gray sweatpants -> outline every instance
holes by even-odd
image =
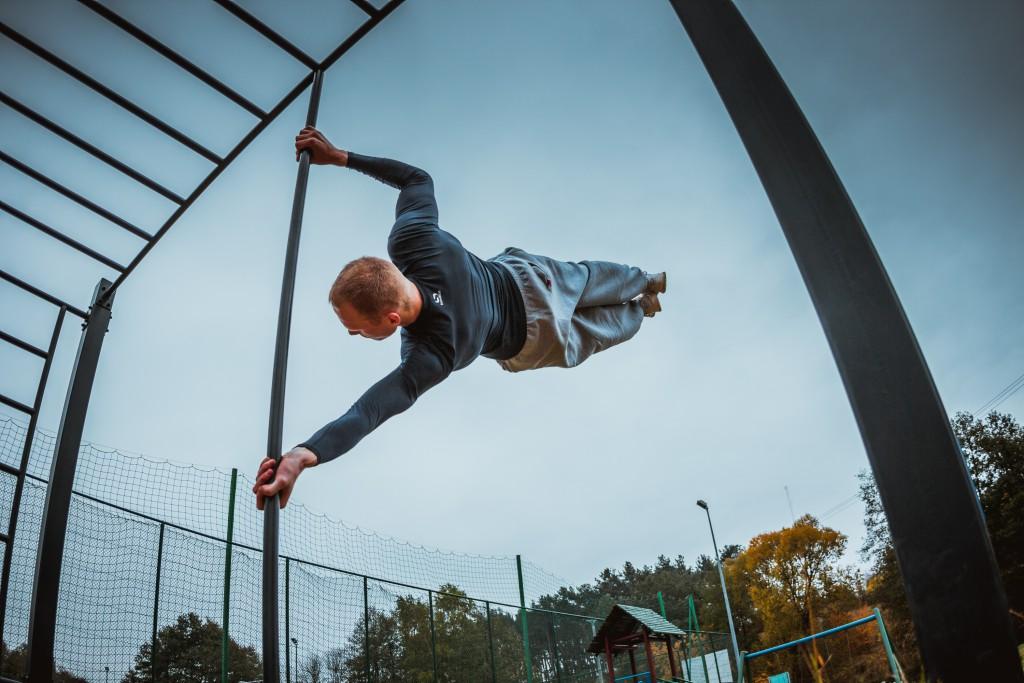
[[[492,260],[509,268],[518,284],[525,304],[527,331],[526,340],[520,352],[512,358],[497,362],[506,370],[514,372],[545,367],[574,367],[596,353],[632,338],[638,331],[643,320],[643,310],[634,298],[644,293],[647,283],[645,272],[635,267],[603,261],[566,262],[528,253],[516,248],[509,248]]]

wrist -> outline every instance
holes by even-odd
[[[315,453],[306,447],[298,446],[289,451],[287,456],[295,459],[300,465],[304,469],[318,465],[318,459]]]
[[[344,150],[339,149],[335,149],[332,154],[332,163],[337,166],[346,167],[348,164],[348,152]]]

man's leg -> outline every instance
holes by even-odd
[[[572,336],[570,348],[575,351],[572,365],[577,365],[596,353],[628,340],[637,333],[644,318],[644,312],[639,302],[632,301],[628,303],[620,303],[604,306],[593,306],[576,310],[572,319]]]
[[[639,268],[626,265],[602,261],[582,261],[589,271],[588,280],[577,305],[577,309],[584,309],[592,307],[601,307],[625,303],[646,292],[648,285],[648,275]]]

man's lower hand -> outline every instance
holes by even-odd
[[[281,508],[285,507],[289,499],[299,474],[305,469],[316,465],[318,461],[316,455],[308,449],[301,447],[296,447],[281,457],[280,461],[267,457],[261,462],[257,472],[255,483],[252,490],[256,497],[256,505],[259,510],[264,510],[265,500],[279,494]]]

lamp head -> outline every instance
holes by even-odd
[[[708,504],[703,500],[698,500],[696,503],[697,505],[706,511],[708,510]]]

